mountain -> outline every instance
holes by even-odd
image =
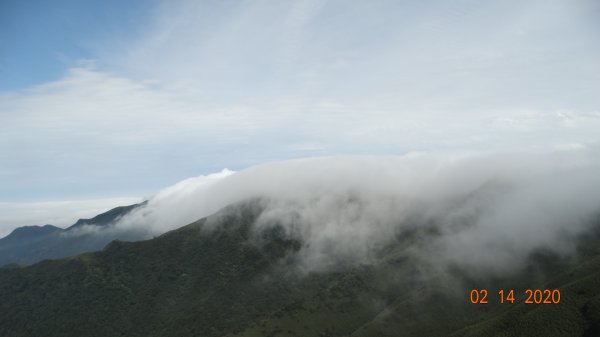
[[[127,206],[120,206],[112,209],[106,212],[100,214],[90,219],[79,219],[76,223],[66,229],[69,230],[79,228],[86,225],[101,226],[106,226],[112,223],[124,215],[137,208],[146,205],[148,201],[144,201],[144,202]]]
[[[531,255],[525,268],[508,276],[477,275],[458,268],[447,273],[423,273],[424,265],[411,253],[420,243],[440,234],[424,227],[417,227],[398,235],[391,244],[378,249],[369,263],[344,261],[324,270],[306,270],[299,267],[303,249],[308,243],[290,234],[278,223],[256,226],[264,211],[264,202],[256,199],[230,206],[213,215],[150,240],[133,242],[113,241],[102,251],[82,254],[61,260],[45,261],[26,267],[0,268],[0,336],[22,336],[304,336],[598,336],[600,326],[600,230],[579,239],[576,259],[563,258],[549,251],[540,250]],[[561,303],[548,305],[524,304],[525,289],[560,289]],[[514,289],[518,300],[513,304],[501,304],[491,299],[498,289]],[[470,304],[469,293],[473,288],[490,290],[490,304]]]
[[[37,241],[53,233],[62,231],[63,229],[48,224],[43,226],[26,226],[20,227],[14,230],[7,236],[1,239],[0,240],[0,250],[6,248],[13,247],[22,244],[26,242],[32,242]]]
[[[106,233],[94,235],[79,231],[84,225],[104,227],[109,225],[127,213],[146,204],[142,203],[114,208],[91,219],[81,219],[65,230],[51,225],[19,227],[7,236],[0,240],[0,266],[13,263],[23,265],[31,264],[46,259],[52,259],[65,257],[84,252],[100,250],[113,239],[136,239],[135,235],[131,233]]]

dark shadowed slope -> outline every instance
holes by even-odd
[[[333,270],[303,273],[297,266],[298,256],[306,243],[285,235],[281,227],[275,224],[257,231],[251,227],[263,210],[262,201],[255,200],[226,208],[217,214],[151,240],[130,243],[114,241],[105,250],[56,261],[46,261],[29,267],[0,269],[0,336],[356,336],[568,336],[592,336],[598,330],[598,299],[600,295],[600,253],[598,236],[589,236],[581,247],[579,259],[574,263],[545,252],[532,255],[529,268],[508,278],[470,277],[457,268],[450,275],[424,274],[411,250],[438,233],[416,230],[398,236],[396,242],[379,250],[374,261],[368,265],[341,262]],[[541,287],[558,288],[563,291],[561,304],[552,306],[515,304],[478,306],[467,303],[468,290],[474,287],[493,289],[510,287],[520,291],[526,288]]]
[[[0,266],[13,263],[23,265],[34,263],[46,259],[62,258],[83,252],[100,250],[108,243],[115,239],[135,239],[128,233],[113,233],[109,235],[95,235],[80,233],[73,235],[74,231],[85,225],[94,226],[108,226],[132,210],[145,204],[141,203],[128,206],[117,207],[90,219],[81,219],[65,230],[51,225],[19,227],[10,234],[0,240]]]
[[[28,243],[38,241],[43,238],[54,233],[64,230],[56,226],[48,225],[43,226],[25,226],[17,228],[8,235],[0,240],[0,250],[9,248],[20,245],[24,243]]]
[[[105,226],[109,225],[131,211],[139,207],[141,207],[147,204],[147,201],[144,202],[127,206],[120,206],[112,209],[106,212],[100,214],[90,219],[80,219],[73,225],[66,229],[71,230],[79,227],[87,225],[100,226]]]

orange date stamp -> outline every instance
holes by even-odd
[[[561,299],[561,294],[559,289],[526,289],[522,298],[525,304],[559,304]],[[488,304],[491,298],[487,289],[471,289],[469,296],[469,301],[473,304]],[[515,296],[515,291],[512,289],[507,290],[501,289],[498,290],[496,298],[497,302],[502,304],[507,303],[513,304],[517,300]]]

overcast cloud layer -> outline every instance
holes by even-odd
[[[600,85],[599,2],[590,0],[468,1],[455,2],[437,1],[258,1],[236,2],[179,0],[162,2],[140,22],[136,34],[117,32],[100,40],[82,41],[96,57],[79,61],[54,81],[19,90],[0,92],[0,201],[11,202],[94,199],[115,196],[147,196],[175,181],[228,168],[239,170],[268,161],[326,155],[396,155],[416,151],[445,151],[449,150],[504,151],[577,147],[597,143],[600,126]],[[0,227],[15,226],[4,222]]]

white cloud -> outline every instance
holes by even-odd
[[[105,45],[109,53],[99,53],[99,59],[70,70],[61,80],[0,97],[4,137],[20,141],[28,133],[30,142],[40,138],[66,142],[78,141],[147,147],[165,143],[176,147],[185,142],[227,146],[258,138],[261,142],[277,142],[282,130],[298,140],[284,139],[284,144],[320,142],[333,153],[365,142],[372,148],[381,148],[387,143],[403,149],[447,147],[461,148],[526,144],[560,143],[565,138],[587,141],[599,127],[598,120],[586,117],[597,112],[599,52],[591,26],[595,23],[586,15],[587,2],[538,1],[424,5],[388,2],[376,5],[359,2],[294,2],[208,3],[182,0],[163,2],[147,25],[147,33],[125,45]],[[582,124],[564,119],[565,110]],[[516,134],[518,138],[513,144],[505,139]],[[499,129],[489,128],[495,122]]]
[[[416,107],[426,114],[443,115],[449,111],[472,117],[483,109],[504,108],[561,109],[576,105],[583,110],[595,109],[594,98],[590,96],[599,80],[597,73],[600,49],[592,43],[596,40],[597,22],[589,13],[592,1],[521,1],[474,3],[450,3],[436,2],[426,5],[417,3],[341,1],[317,2],[312,0],[281,3],[274,1],[218,4],[183,0],[165,2],[150,25],[146,35],[106,58],[137,76],[155,78],[197,95],[201,99],[222,104],[233,100],[249,104],[291,100],[302,106],[320,101],[333,101],[347,105],[374,104],[413,114]],[[586,97],[573,101],[573,92]]]
[[[256,197],[263,198],[266,209],[257,223],[257,228],[275,223],[282,224],[289,234],[300,238],[306,243],[300,253],[302,266],[313,270],[335,265],[340,259],[357,263],[367,262],[375,251],[409,228],[436,227],[441,235],[428,238],[419,250],[418,258],[442,268],[453,262],[472,270],[502,273],[517,271],[530,252],[543,247],[565,254],[572,253],[573,238],[587,230],[591,219],[600,211],[600,185],[598,148],[580,147],[575,149],[550,151],[485,154],[477,153],[417,153],[399,157],[325,157],[269,163],[235,173],[228,171],[187,180],[162,191],[143,208],[134,211],[117,223],[117,229],[149,231],[148,235],[156,235],[192,222],[230,204]]]
[[[117,226],[121,229],[127,230],[132,229],[151,234],[161,234],[167,229],[173,229],[178,227],[182,224],[187,224],[199,219],[198,214],[208,214],[216,211],[223,206],[223,201],[218,199],[208,193],[218,182],[234,173],[235,172],[225,169],[220,172],[187,179],[164,189],[151,198],[146,206],[140,209],[135,210],[120,220]]]

